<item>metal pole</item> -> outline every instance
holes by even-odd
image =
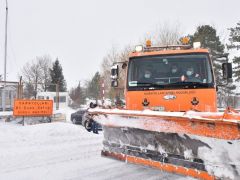
[[[56,87],[56,110],[60,109],[59,108],[59,82],[57,82]]]
[[[3,97],[2,101],[3,111],[5,111],[6,101],[6,74],[7,58],[7,30],[8,14],[8,4],[7,0],[6,1],[6,14],[5,29],[5,46],[4,61],[4,84],[3,93]]]
[[[226,87],[227,95],[227,107],[231,106],[229,104],[230,96],[229,89],[231,88],[228,88],[229,78],[227,78],[227,83]],[[228,63],[228,53],[224,54],[226,58],[226,62]]]
[[[17,97],[18,99],[22,99],[22,76],[20,76],[20,80],[18,84],[18,93]]]

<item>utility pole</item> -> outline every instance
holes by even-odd
[[[22,99],[23,97],[23,89],[22,80],[22,76],[20,76],[20,80],[18,84],[18,93],[17,97],[18,99]]]
[[[6,105],[6,75],[7,59],[7,30],[8,14],[8,1],[6,0],[6,13],[5,28],[5,45],[4,60],[4,81],[3,96],[2,103],[3,111],[5,111]]]
[[[59,110],[59,103],[60,99],[59,94],[59,82],[57,82],[56,87],[56,110]]]

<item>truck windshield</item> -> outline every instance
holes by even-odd
[[[185,55],[163,56],[139,57],[132,58],[129,60],[128,79],[127,83],[129,89],[134,89],[137,87],[153,87],[154,89],[159,88],[182,88],[191,88],[213,87],[213,78],[212,71],[209,58],[207,54],[183,54]]]

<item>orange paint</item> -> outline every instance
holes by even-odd
[[[163,132],[172,133],[179,133],[195,135],[220,139],[231,140],[235,140],[240,139],[240,114],[235,114],[231,112],[226,112],[222,115],[213,114],[207,115],[195,114],[197,118],[183,117],[185,116],[178,117],[163,115],[138,114],[131,113],[131,115],[127,114],[123,109],[123,112],[119,111],[116,113],[110,111],[108,112],[103,112],[97,111],[92,114],[99,114],[97,115],[103,114],[108,119],[107,115],[112,115],[121,116],[123,121],[129,120],[129,116],[134,117],[132,118],[137,119],[142,126],[141,129],[149,131]],[[118,126],[116,123],[110,121],[106,121],[103,126],[116,127],[121,127],[121,125]],[[234,121],[230,120],[234,119]]]
[[[188,89],[166,90],[160,90],[138,91],[127,91],[125,92],[126,100],[126,109],[133,110],[143,110],[144,108],[143,104],[144,99],[147,99],[149,103],[148,107],[149,109],[160,106],[164,107],[164,111],[169,111],[178,112],[182,111],[195,110],[205,112],[216,112],[217,108],[216,101],[217,97],[216,96],[216,91],[214,88],[208,89]],[[191,102],[192,101],[195,96],[199,102],[199,104],[195,106],[192,105]],[[173,95],[177,98],[168,100],[167,100],[163,98],[168,95]]]
[[[187,168],[170,164],[166,163],[163,163],[158,161],[154,161],[149,159],[145,159],[137,157],[130,156],[128,155],[115,153],[106,151],[102,151],[102,155],[107,157],[111,157],[116,159],[132,163],[137,164],[153,167],[158,169],[166,171],[172,173],[176,173],[182,175],[189,176],[200,179],[205,180],[214,180],[215,178],[214,176],[209,174],[205,171],[200,171],[195,169]]]
[[[204,112],[217,112],[217,102],[216,87],[209,88],[183,89],[168,89],[156,90],[134,91],[128,91],[125,86],[125,91],[126,109],[131,110],[142,110],[145,108],[142,104],[144,99],[146,98],[150,104],[147,108],[151,109],[160,106],[164,108],[164,111],[169,111],[178,112],[183,111],[194,110]],[[209,54],[209,50],[200,48],[198,49],[169,49],[165,48],[167,49],[140,52],[136,52],[130,53],[129,58],[145,56],[148,57],[152,56],[163,55],[170,56],[178,54],[188,54],[205,53]],[[176,99],[169,100],[165,100],[163,96],[172,95],[176,96]],[[194,106],[190,103],[195,97],[199,102],[199,104]]]
[[[169,55],[182,54],[197,53],[208,53],[210,52],[206,49],[189,49],[185,50],[164,50],[158,51],[142,52],[134,52],[129,55],[129,57],[136,57],[147,56],[162,55]]]
[[[16,116],[51,116],[53,113],[53,101],[51,100],[15,100],[14,103],[14,108],[13,115]]]

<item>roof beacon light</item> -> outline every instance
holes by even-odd
[[[142,52],[143,50],[143,46],[142,45],[138,45],[135,47],[135,51],[138,52]]]
[[[146,40],[146,47],[151,47],[151,43],[152,45],[151,40],[147,39],[149,40]]]
[[[190,40],[190,38],[188,37],[183,37],[181,40],[182,44],[185,45],[189,44]]]
[[[201,47],[201,43],[199,42],[194,42],[193,44],[193,48],[196,49]]]

